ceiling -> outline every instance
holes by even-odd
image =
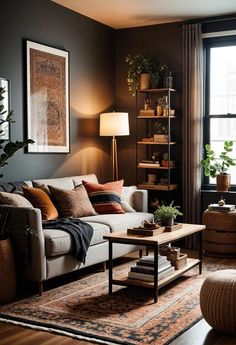
[[[54,2],[79,13],[111,27],[115,29],[135,27],[187,20],[206,17],[236,14],[236,0],[51,0]]]

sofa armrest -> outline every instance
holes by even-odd
[[[10,237],[13,243],[13,248],[16,254],[20,258],[16,258],[21,262],[16,261],[22,266],[26,278],[37,282],[41,282],[46,279],[46,263],[45,244],[43,231],[42,226],[42,221],[41,212],[39,209],[18,207],[1,205],[0,208],[8,207],[10,210],[7,222],[7,227],[9,231]],[[26,229],[30,226],[33,235],[26,234]]]
[[[136,211],[141,212],[148,212],[148,194],[147,190],[138,189],[134,191],[132,196],[133,198],[133,206]]]

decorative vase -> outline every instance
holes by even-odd
[[[140,73],[140,90],[149,89],[150,87],[150,75],[146,73],[142,73],[141,75]]]
[[[0,270],[0,303],[3,303],[8,302],[14,299],[16,290],[16,289],[15,266],[13,253],[12,246],[10,239],[6,239],[4,240],[0,240],[0,263],[1,261]]]
[[[230,187],[231,177],[231,175],[229,174],[220,174],[216,176],[216,185],[217,191],[223,192],[224,191],[228,191]]]
[[[163,84],[164,88],[172,88],[173,86],[173,78],[172,73],[170,70],[166,76],[164,76],[164,80]]]

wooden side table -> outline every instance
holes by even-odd
[[[236,211],[228,212],[212,211],[206,210],[203,214],[203,222],[206,226],[206,228],[203,232],[203,245],[204,253],[208,255],[217,256],[227,257],[236,256]]]

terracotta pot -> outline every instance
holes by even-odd
[[[162,166],[165,167],[169,167],[167,166],[171,167],[175,167],[175,161],[173,160],[167,161],[169,160],[162,160]],[[169,166],[168,164],[169,162]]]
[[[150,87],[150,75],[145,73],[141,74],[140,75],[140,90],[149,89]]]
[[[1,261],[0,270],[0,303],[3,303],[8,302],[14,299],[16,290],[16,289],[15,266],[13,252],[11,243],[10,239],[5,239],[7,240],[0,240],[0,263]]]
[[[228,191],[230,187],[231,177],[231,175],[229,174],[221,174],[216,176],[216,185],[217,191]]]

